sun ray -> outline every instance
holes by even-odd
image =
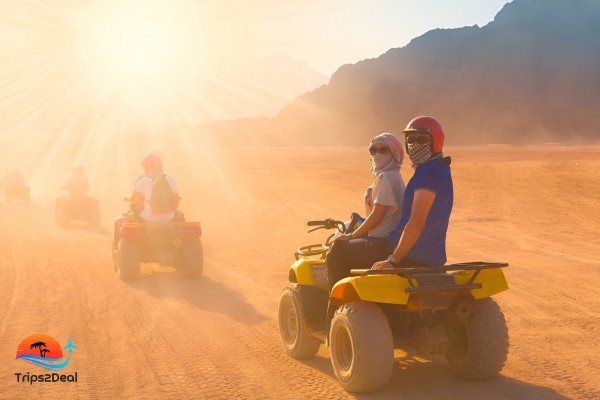
[[[234,36],[208,36],[200,30],[217,27],[222,33],[240,22],[211,20],[208,27],[202,23],[200,3],[190,0],[176,0],[168,3],[156,0],[122,2],[110,0],[93,2],[85,0],[53,1],[42,0],[12,1],[0,1],[0,42],[6,50],[0,56],[0,120],[3,124],[0,139],[0,168],[19,164],[32,185],[34,194],[55,197],[73,163],[83,163],[98,193],[102,193],[115,210],[123,206],[118,200],[131,189],[131,181],[139,168],[139,158],[150,148],[159,147],[176,154],[170,159],[185,172],[185,165],[194,165],[200,169],[184,179],[194,184],[218,183],[225,201],[242,202],[239,192],[230,185],[220,160],[222,150],[212,145],[211,139],[199,135],[196,124],[200,120],[220,119],[243,114],[245,106],[260,98],[269,99],[281,97],[277,92],[234,76],[232,62],[218,51],[223,44],[232,42]],[[209,61],[209,54],[217,58]]]

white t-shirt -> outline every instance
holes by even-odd
[[[403,196],[405,188],[404,182],[398,170],[384,171],[375,181],[372,186],[371,195],[371,200],[370,204],[379,204],[387,206],[382,220],[377,226],[368,232],[368,237],[378,237],[387,238],[393,229],[395,229],[399,222],[401,217]]]
[[[153,188],[156,183],[158,178],[151,178],[147,176],[139,178],[135,184],[135,191],[141,193],[144,199],[144,207],[140,213],[140,217],[147,222],[168,222],[172,221],[175,215],[175,211],[163,214],[156,214],[152,212],[150,202]],[[174,179],[165,173],[165,177],[172,189],[174,194],[178,194],[179,193],[177,185]]]

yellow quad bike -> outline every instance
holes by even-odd
[[[290,285],[281,292],[279,307],[279,325],[281,337],[286,351],[293,359],[315,356],[322,342],[330,348],[333,371],[345,390],[358,393],[374,391],[386,385],[392,374],[395,348],[433,360],[443,360],[458,377],[476,380],[488,379],[497,375],[503,367],[507,357],[509,342],[505,318],[498,305],[490,296],[509,289],[502,270],[506,263],[470,262],[434,267],[402,268],[382,270],[351,270],[353,276],[339,280],[330,290],[324,258],[333,239],[333,234],[323,244],[304,246],[295,251],[296,261],[290,266],[289,275]],[[319,228],[352,231],[352,222],[347,230],[342,222],[329,219],[322,221],[311,221],[307,224]]]

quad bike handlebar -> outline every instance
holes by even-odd
[[[309,221],[307,222],[307,226],[315,226],[324,225],[328,222],[325,220],[312,220],[314,221]]]
[[[358,213],[352,213],[350,222],[347,227],[344,222],[329,218],[322,220],[312,220],[307,222],[307,226],[314,226],[315,228],[309,230],[308,233],[321,229],[336,229],[341,233],[350,233],[354,231],[357,224],[360,222],[361,218]],[[296,259],[319,256],[324,259],[335,235],[334,233],[326,239],[325,243],[307,245],[298,248],[294,255]]]
[[[345,226],[343,222],[335,220],[329,218],[324,220],[315,220],[307,222],[307,226],[317,226],[307,232],[311,232],[320,229],[326,229],[328,230],[336,228],[343,232]]]
[[[313,220],[307,222],[307,226],[317,226],[307,232],[310,232],[314,231],[318,229],[335,229],[337,228],[339,232],[344,233],[349,233],[353,232],[356,226],[361,220],[361,216],[357,213],[353,211],[350,222],[347,227],[344,222],[328,218],[324,220]]]

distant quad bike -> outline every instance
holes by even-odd
[[[281,337],[286,351],[292,358],[304,358],[314,356],[323,342],[330,347],[334,373],[345,390],[358,393],[374,391],[386,385],[392,374],[395,348],[435,360],[444,360],[458,377],[475,380],[489,379],[497,375],[503,367],[507,356],[509,343],[507,326],[502,312],[490,296],[508,289],[502,269],[507,263],[469,262],[436,267],[402,268],[382,270],[351,270],[354,276],[339,280],[330,291],[324,259],[332,240],[332,234],[325,243],[300,247],[295,254],[297,261],[292,264],[289,271],[290,285],[281,293],[279,307],[279,325]],[[307,225],[320,228],[344,230],[344,223],[328,219],[323,221],[310,221]],[[352,232],[355,219],[345,231]]]
[[[10,202],[13,200],[17,200],[21,201],[26,204],[30,203],[30,190],[28,185],[22,184],[15,184],[11,185],[7,185],[4,189],[4,193],[6,202]]]
[[[132,222],[131,213],[129,219],[126,215],[115,219],[113,242],[113,266],[121,280],[125,281],[134,279],[138,277],[141,263],[157,263],[162,266],[170,266],[179,270],[187,278],[198,278],[202,276],[203,268],[203,250],[201,242],[201,227],[199,222],[185,222],[182,217],[172,222],[151,223],[145,222]]]
[[[68,226],[70,221],[75,220],[88,222],[90,226],[100,226],[100,214],[99,201],[93,197],[89,196],[84,198],[72,198],[64,195],[57,198],[55,202],[55,220],[58,226],[64,228]]]

